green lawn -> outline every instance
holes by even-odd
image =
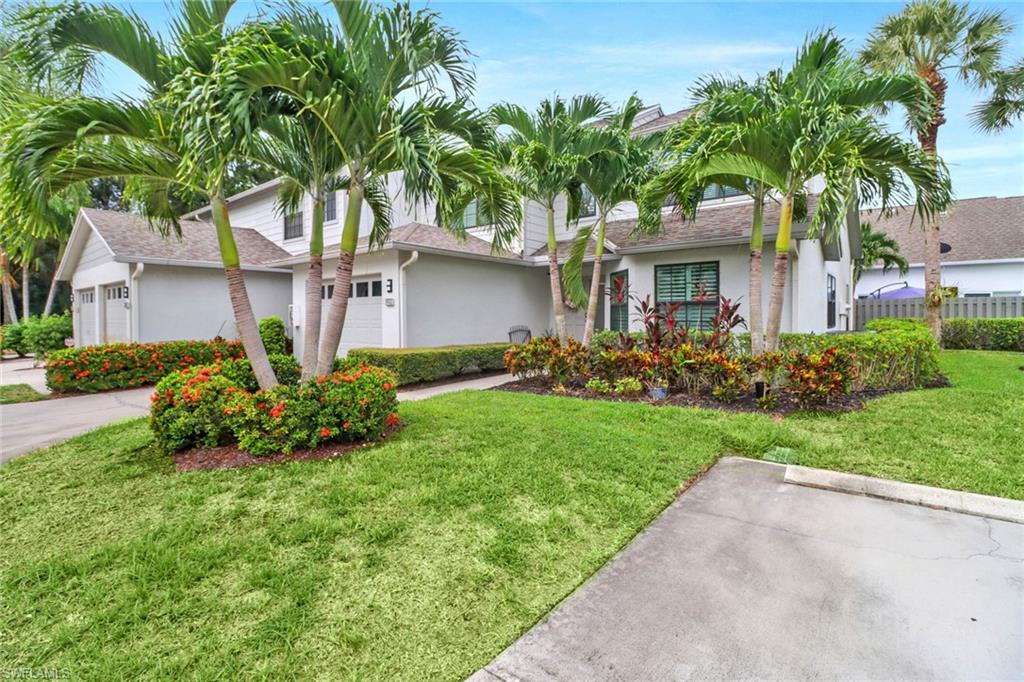
[[[9,404],[25,402],[47,399],[49,396],[37,391],[28,384],[10,384],[8,385],[0,385],[0,404]]]
[[[1024,356],[1009,354],[959,352],[942,359],[956,387],[884,397],[857,415],[799,417],[773,423],[768,417],[496,392],[465,392],[401,406],[409,426],[390,442],[342,460],[298,463],[245,470],[175,474],[169,459],[155,453],[143,419],[106,428],[0,467],[0,582],[3,640],[0,667],[62,667],[85,679],[182,678],[461,679],[489,661],[604,563],[672,500],[682,484],[726,452],[758,457],[775,446],[791,448],[798,462],[1024,499],[1024,464],[1018,443],[1024,442]]]

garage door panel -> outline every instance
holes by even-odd
[[[380,347],[382,343],[382,308],[381,275],[354,277],[351,291],[353,295],[349,297],[345,323],[338,354],[345,355],[350,348],[362,347]],[[325,285],[325,294],[328,287],[333,295],[333,284],[328,282]],[[322,320],[322,327],[326,320],[326,306]]]
[[[111,343],[122,342],[128,339],[127,313],[128,289],[122,282],[104,287],[104,343]]]
[[[76,292],[77,313],[78,321],[76,344],[80,346],[93,345],[97,343],[96,322],[96,308],[95,291],[91,289],[84,289]]]

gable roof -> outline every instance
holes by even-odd
[[[940,239],[951,246],[950,252],[941,255],[942,262],[958,262],[1024,258],[1024,196],[1002,198],[984,197],[959,200],[939,216]],[[912,264],[921,264],[924,260],[924,239],[922,221],[914,215],[913,207],[908,207],[893,216],[884,217],[877,211],[861,211],[860,218],[896,240],[904,257]]]
[[[146,263],[206,267],[222,267],[219,246],[214,225],[194,220],[180,220],[181,236],[171,235],[164,237],[151,227],[145,218],[131,213],[89,208],[82,208],[70,238],[68,248],[58,270],[58,279],[70,279],[90,230],[100,237],[117,262]],[[287,252],[254,230],[247,228],[233,228],[243,269],[268,269],[270,263],[288,256]]]

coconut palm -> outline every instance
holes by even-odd
[[[486,149],[493,133],[484,117],[470,108],[466,101],[474,81],[465,44],[428,9],[413,11],[407,2],[384,8],[365,2],[335,2],[334,6],[340,30],[315,12],[295,11],[288,17],[287,30],[268,30],[260,40],[234,41],[218,68],[218,79],[241,110],[254,94],[272,100],[284,99],[317,121],[344,163],[335,185],[345,193],[347,199],[334,282],[336,292],[349,290],[362,212],[365,204],[373,215],[370,246],[383,245],[391,230],[391,199],[387,190],[387,177],[400,172],[407,201],[420,205],[435,202],[438,223],[457,234],[463,234],[462,214],[474,197],[492,220],[492,243],[495,249],[506,248],[519,229],[520,210],[509,182]],[[318,355],[317,374],[325,374],[333,368],[349,303],[345,295],[331,297]]]
[[[1020,60],[995,76],[993,91],[990,98],[976,106],[971,115],[972,120],[978,129],[991,132],[1009,127],[1024,117],[1024,60]]]
[[[771,189],[780,206],[779,228],[775,240],[772,286],[765,334],[767,350],[777,350],[788,267],[792,222],[812,178],[821,177],[825,185],[817,196],[808,234],[826,239],[835,238],[847,214],[860,201],[881,203],[882,211],[899,202],[915,199],[919,213],[928,214],[948,198],[948,184],[940,165],[883,128],[870,114],[870,110],[887,103],[909,103],[928,96],[919,79],[907,75],[866,74],[845,52],[842,42],[829,31],[806,42],[789,72],[773,71],[764,78],[761,96],[734,90],[723,91],[717,125],[705,126],[700,136],[689,137],[678,166],[671,171],[675,182],[661,185],[677,191],[681,210],[691,214],[696,211],[695,195],[713,177],[743,178]],[[647,201],[643,220],[657,219],[660,213],[649,210],[653,202]],[[927,202],[921,191],[928,190]]]
[[[578,174],[583,164],[596,154],[606,151],[607,138],[589,134],[587,123],[610,114],[610,109],[605,100],[596,95],[577,96],[568,101],[556,96],[542,102],[533,115],[518,105],[501,103],[490,110],[494,121],[506,131],[500,145],[501,154],[522,196],[541,205],[546,212],[549,277],[556,330],[559,340],[564,344],[567,340],[565,313],[558,262],[556,231],[556,204],[560,197],[578,186]],[[578,218],[579,201],[570,199],[565,220],[570,223]]]
[[[73,50],[108,55],[134,71],[145,83],[146,97],[143,101],[115,100],[82,96],[57,99],[36,108],[18,128],[7,146],[0,201],[28,213],[44,213],[49,198],[64,188],[99,178],[129,178],[128,190],[153,226],[165,233],[177,229],[178,221],[173,200],[174,193],[205,196],[210,203],[236,325],[260,386],[267,389],[277,383],[258,332],[226,206],[224,182],[239,146],[253,132],[253,126],[239,126],[204,139],[193,133],[208,124],[203,106],[209,98],[209,75],[227,34],[226,19],[233,0],[188,0],[171,23],[168,42],[155,35],[137,14],[108,5],[71,2],[40,10],[37,29],[24,37],[44,58]]]
[[[899,244],[890,236],[882,232],[875,231],[870,223],[863,221],[860,225],[861,245],[861,257],[854,260],[854,267],[853,276],[855,284],[859,281],[865,270],[881,262],[884,274],[893,268],[897,269],[901,276],[905,275],[909,269],[908,261],[900,252]]]
[[[897,13],[889,16],[880,23],[868,40],[861,55],[862,62],[875,70],[915,74],[924,79],[932,95],[930,99],[907,103],[911,130],[915,133],[922,148],[931,155],[937,155],[937,138],[940,127],[945,123],[944,106],[950,71],[966,84],[981,87],[993,84],[999,72],[1002,53],[1012,28],[1001,11],[970,9],[968,5],[946,0],[914,0]],[[940,267],[940,236],[938,220],[932,218],[925,226],[925,258],[926,318],[933,335],[939,340],[941,333],[941,307],[943,295]]]
[[[586,134],[593,137],[590,147],[605,149],[584,160],[576,172],[581,185],[593,198],[596,210],[592,220],[587,220],[579,229],[573,241],[569,257],[565,263],[563,275],[567,295],[577,305],[587,304],[585,327],[582,342],[584,346],[589,346],[592,340],[600,295],[606,221],[612,210],[624,202],[637,201],[644,186],[657,172],[658,153],[662,145],[662,136],[658,133],[634,137],[632,132],[633,122],[644,105],[634,94],[603,126],[587,128]],[[583,285],[582,268],[587,248],[590,243],[594,243],[593,268],[588,294]],[[581,199],[577,186],[570,185],[568,194],[570,202]]]

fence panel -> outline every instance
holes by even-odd
[[[966,318],[995,318],[1024,317],[1024,296],[1000,296],[998,297],[968,297],[947,299],[943,305],[943,318],[961,317]],[[881,317],[912,318],[923,318],[925,314],[925,302],[923,298],[885,300],[873,299],[858,299],[855,303],[855,327],[858,331],[863,329],[870,320]]]

